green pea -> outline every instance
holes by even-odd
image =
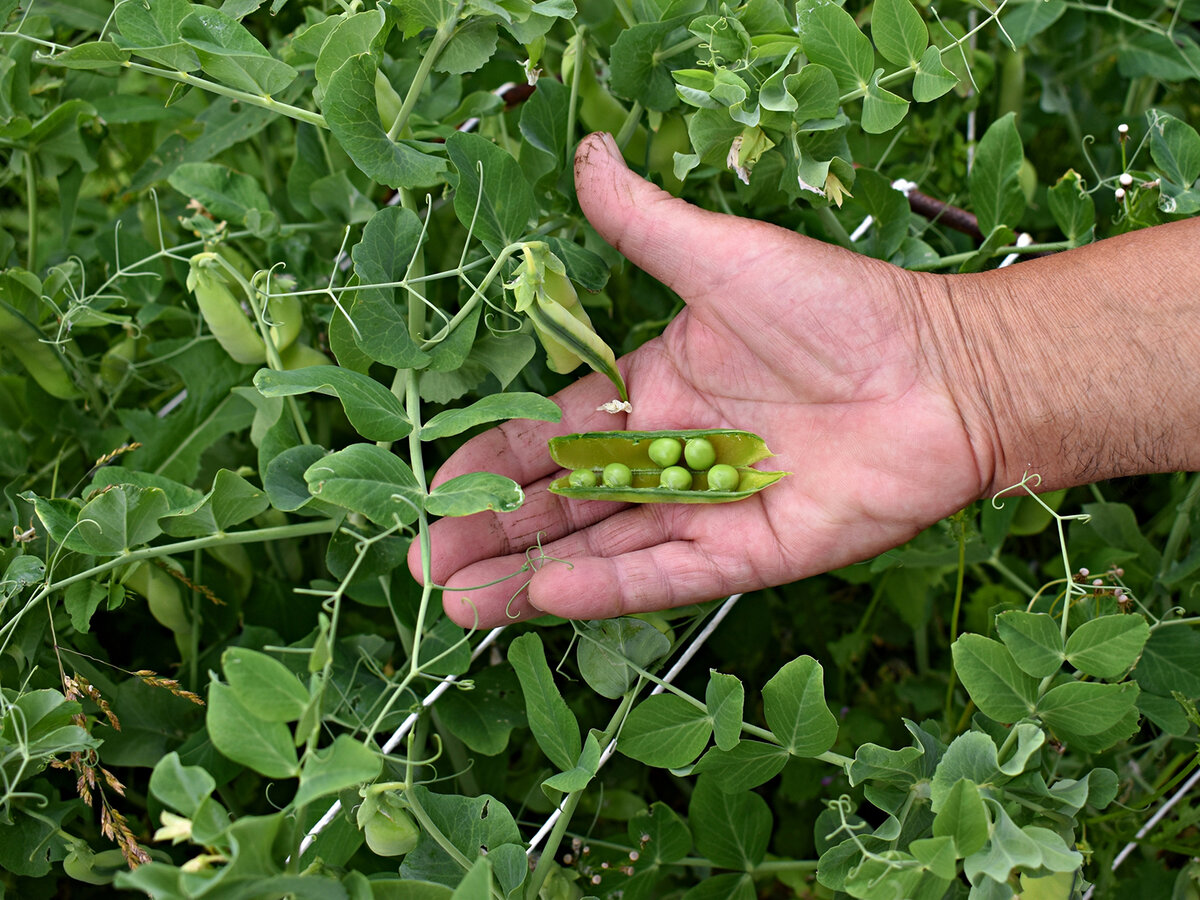
[[[691,489],[693,481],[692,474],[685,468],[678,466],[670,466],[662,470],[660,477],[660,486],[673,490],[686,491]]]
[[[708,489],[716,491],[733,491],[737,489],[740,481],[740,473],[732,466],[724,464],[718,464],[711,467],[707,473]]]
[[[682,456],[683,448],[681,441],[674,438],[660,438],[653,441],[648,448],[649,458],[657,465],[665,468],[675,466]]]
[[[627,487],[631,485],[632,481],[632,472],[629,466],[622,463],[610,463],[604,467],[602,474],[602,480],[605,487]]]
[[[706,470],[713,466],[716,461],[716,452],[711,442],[704,438],[692,438],[687,441],[684,448],[683,454],[688,466],[695,470]]]
[[[597,477],[594,471],[590,469],[578,469],[571,472],[569,479],[570,486],[575,487],[589,488],[597,486]]]

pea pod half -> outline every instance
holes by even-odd
[[[576,434],[553,438],[549,442],[550,453],[555,462],[571,471],[590,470],[596,474],[596,484],[592,486],[572,486],[569,474],[556,479],[550,485],[551,492],[570,498],[642,503],[719,503],[744,499],[776,482],[788,473],[761,471],[750,466],[773,455],[759,436],[743,431],[719,430],[658,431],[623,431]],[[692,489],[674,490],[660,485],[663,468],[650,458],[649,449],[653,442],[661,438],[672,438],[682,442],[701,437],[710,442],[716,452],[716,463],[733,466],[740,476],[736,489],[724,491],[710,490],[706,470],[689,469],[693,477]],[[602,476],[604,467],[612,463],[620,463],[629,467],[632,477],[630,486],[604,487]]]

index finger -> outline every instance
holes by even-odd
[[[574,432],[612,430],[621,428],[627,419],[624,413],[614,415],[596,409],[613,398],[613,384],[603,375],[591,374],[551,397],[564,412],[560,422],[549,422],[520,419],[508,421],[470,440],[455,452],[438,471],[431,483],[431,489],[450,479],[470,472],[487,471],[506,476],[524,487],[560,469],[549,456],[547,444],[550,438]]]

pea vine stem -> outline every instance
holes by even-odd
[[[418,69],[402,102],[401,108],[387,133],[388,138],[393,141],[397,140],[403,132],[410,116],[427,81],[434,65],[442,50],[455,34],[457,21],[464,4],[464,0],[459,0],[452,14],[440,24],[429,47],[425,51]]]

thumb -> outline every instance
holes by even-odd
[[[582,210],[596,231],[626,258],[690,302],[720,290],[724,282],[739,269],[737,256],[763,239],[759,229],[775,230],[771,225],[704,210],[667,193],[629,170],[611,134],[595,133],[583,138],[575,154],[575,175],[577,194]]]

